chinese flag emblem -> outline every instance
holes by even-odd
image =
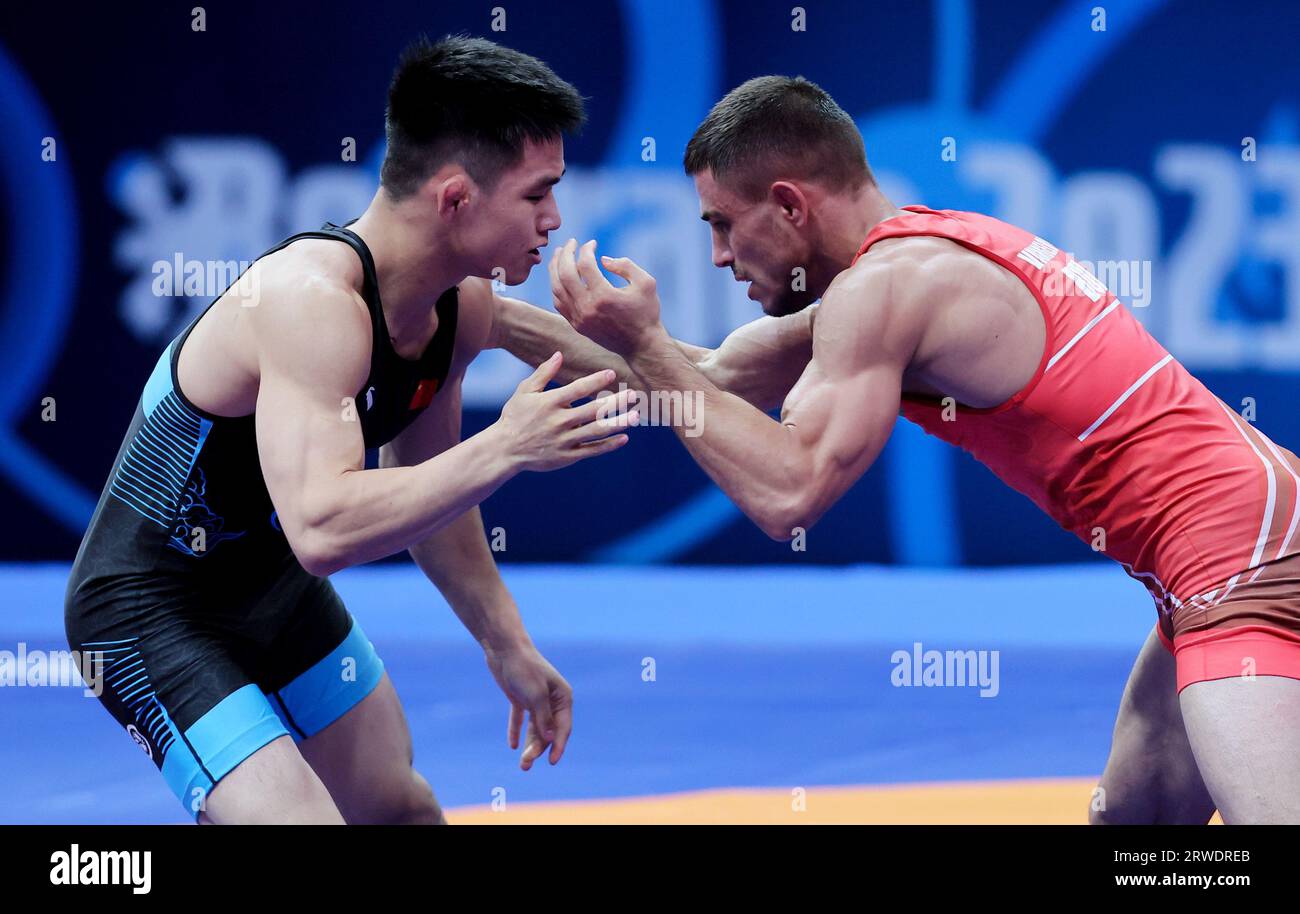
[[[437,379],[423,379],[419,383],[410,402],[409,410],[423,409],[429,405],[437,391],[439,383]]]

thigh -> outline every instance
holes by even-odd
[[[1300,822],[1300,596],[1300,554],[1292,554],[1233,577],[1208,597],[1184,603],[1184,610],[1174,618],[1181,708],[1193,749],[1209,789],[1226,823]]]
[[[198,817],[217,786],[247,759],[287,732],[248,669],[256,648],[208,611],[199,596],[138,586],[112,600],[73,608],[68,617],[69,642],[99,666],[95,688],[102,703],[155,766],[190,815]]]
[[[1226,824],[1300,824],[1300,680],[1275,676],[1233,677],[1191,683],[1181,691],[1180,702],[1190,741],[1207,786]]]
[[[437,821],[442,817],[429,786],[412,767],[412,745],[407,723],[396,694],[373,647],[327,580],[317,579],[301,597],[294,615],[263,658],[267,668],[261,677],[267,697],[296,742],[300,752],[328,790],[346,820],[352,823],[410,822]]]
[[[442,817],[431,789],[414,768],[412,743],[405,715],[389,677],[385,673],[378,686],[360,702],[332,724],[300,744],[301,752],[326,786],[348,822],[354,824],[440,822]]]
[[[1095,799],[1090,820],[1099,824],[1206,824],[1215,810],[1188,740],[1177,693],[1175,661],[1153,630],[1142,648],[1125,687],[1115,725],[1111,750],[1100,784],[1101,792]]]
[[[212,789],[200,818],[200,824],[344,824],[344,820],[323,783],[303,758],[291,737],[286,733],[259,749],[241,762]]]

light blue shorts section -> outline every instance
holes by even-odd
[[[169,786],[189,812],[197,818],[202,806],[215,784],[244,760],[271,741],[288,732],[265,696],[255,684],[249,684],[230,694],[209,711],[172,743],[164,759],[162,773]],[[175,732],[176,726],[169,720],[168,724]]]
[[[168,749],[161,768],[165,781],[190,814],[197,818],[208,795],[216,784],[239,764],[274,739],[290,734],[296,743],[323,730],[367,696],[381,680],[385,668],[373,646],[354,620],[348,635],[333,651],[276,693],[263,693],[257,685],[249,683],[227,696],[182,734],[169,716],[166,723],[176,737]]]
[[[314,735],[336,720],[373,691],[382,678],[384,667],[372,644],[354,620],[348,636],[328,655],[270,697],[272,708],[297,742]]]

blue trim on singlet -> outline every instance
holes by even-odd
[[[273,710],[298,742],[317,733],[336,720],[364,698],[377,686],[384,672],[384,666],[372,644],[354,620],[348,635],[333,651],[276,693],[268,693]]]
[[[258,687],[250,683],[229,694],[185,731],[182,739],[174,740],[163,761],[162,774],[170,788],[189,812],[197,818],[201,808],[197,800],[204,800],[218,781],[243,761],[273,740],[288,732]],[[167,717],[167,725],[175,735],[180,736],[174,723]]]
[[[227,774],[269,742],[283,735],[292,735],[296,743],[319,732],[370,694],[382,678],[384,667],[373,646],[354,620],[348,636],[329,654],[276,693],[264,693],[254,684],[248,684],[227,695],[182,734],[156,698],[149,709],[151,732],[171,735],[160,770],[171,791],[196,819],[213,788]]]
[[[195,464],[213,425],[212,421],[198,414],[180,398],[172,383],[171,358],[174,340],[161,355],[145,386],[141,400],[144,418],[115,472],[110,485],[110,493],[142,516],[161,527],[170,528]]]
[[[161,355],[145,385],[142,398],[142,404],[144,415],[149,416],[158,404],[173,388],[171,373],[171,363],[172,351],[175,345],[175,339],[166,348]]]

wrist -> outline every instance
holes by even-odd
[[[661,323],[657,323],[651,327],[647,328],[636,341],[633,347],[624,357],[630,367],[635,373],[640,365],[650,364],[660,361],[668,350],[678,351],[673,341]]]
[[[470,631],[487,654],[504,654],[533,646],[531,640],[512,595],[502,581],[498,578],[491,584],[484,584],[476,589],[480,601],[474,613],[477,622]]]
[[[526,469],[526,463],[522,455],[516,449],[517,438],[505,422],[500,416],[497,421],[486,428],[480,434],[485,440],[486,459],[490,461],[493,475],[503,483]]]
[[[485,654],[489,656],[504,656],[526,650],[534,650],[534,645],[520,622],[518,628],[496,630],[479,638],[479,643]]]

